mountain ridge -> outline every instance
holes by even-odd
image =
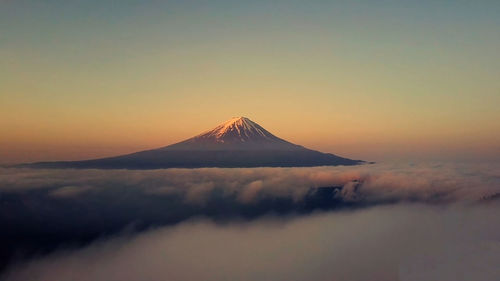
[[[354,160],[337,156],[333,154],[320,152],[289,142],[274,135],[255,122],[245,117],[234,117],[213,128],[186,140],[159,148],[122,155],[97,159],[74,161],[41,162],[19,165],[23,167],[46,168],[87,168],[110,169],[150,169],[173,168],[191,168],[214,167],[234,168],[243,167],[301,167],[347,165],[358,165],[366,162],[359,160]]]

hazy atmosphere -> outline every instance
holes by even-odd
[[[468,160],[500,158],[500,112],[497,107],[500,102],[500,60],[498,53],[500,46],[500,3],[496,1],[354,1],[93,1],[16,1],[2,0],[0,6],[0,161],[4,163],[84,159],[116,155],[163,146],[183,140],[234,116],[246,116],[287,140],[312,148],[356,159],[375,161],[406,158]]]
[[[408,1],[232,0],[194,1],[0,0],[0,281],[137,281],[141,280],[356,281],[374,280],[395,281],[500,281],[500,109],[500,1]]]

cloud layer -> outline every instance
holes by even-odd
[[[355,181],[360,182],[358,191],[363,200],[372,201],[386,200],[405,201],[440,201],[477,200],[483,197],[493,196],[499,192],[500,178],[500,164],[495,164],[437,164],[379,164],[350,167],[279,168],[255,168],[233,169],[214,168],[192,169],[139,170],[83,170],[0,169],[0,192],[7,193],[40,190],[50,193],[56,197],[71,197],[87,193],[105,192],[112,189],[133,189],[143,193],[163,195],[180,194],[188,201],[202,203],[214,188],[220,190],[229,195],[238,195],[240,202],[252,202],[258,195],[273,196],[284,196],[299,199],[306,194],[311,187],[340,186],[347,188]]]
[[[271,215],[277,220],[287,221],[297,216],[332,210],[342,211],[357,210],[375,206],[417,203],[435,206],[497,204],[500,193],[500,166],[489,164],[435,164],[380,164],[351,167],[279,168],[227,169],[212,168],[204,169],[130,170],[70,170],[0,169],[0,225],[5,226],[0,234],[0,269],[8,264],[17,263],[33,256],[45,255],[60,248],[71,249],[84,247],[97,239],[105,239],[126,233],[132,235],[153,228],[177,224],[199,218],[225,225],[257,220]]]
[[[4,277],[6,281],[33,280],[111,281],[116,280],[316,280],[436,280],[451,281],[468,280],[485,281],[497,280],[500,275],[498,264],[500,257],[500,228],[497,222],[498,204],[468,206],[434,207],[411,204],[373,207],[354,211],[332,212],[297,218],[286,221],[278,220],[274,217],[263,218],[252,222],[218,225],[206,220],[186,222],[180,225],[152,230],[138,235],[121,237],[97,242],[83,249],[75,251],[60,251],[40,259],[21,264],[10,269]]]

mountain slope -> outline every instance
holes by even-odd
[[[256,123],[245,117],[235,117],[219,125],[213,129],[181,142],[161,148],[133,153],[126,155],[99,159],[79,161],[45,162],[26,164],[24,166],[43,168],[116,168],[139,169],[176,168],[223,167],[303,167],[333,165],[355,165],[364,163],[364,161],[347,159],[331,154],[311,150],[284,140],[275,136]]]
[[[275,136],[256,123],[245,117],[234,117],[212,129],[187,140],[162,148],[171,150],[175,149],[204,150],[268,150],[272,149],[281,150],[290,150],[299,149],[303,147],[291,143]]]

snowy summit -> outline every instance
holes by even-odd
[[[186,141],[201,142],[224,143],[259,142],[277,142],[281,143],[286,142],[272,134],[259,125],[248,118],[244,117],[234,117],[208,131],[202,133]]]
[[[212,139],[217,142],[239,141],[243,142],[255,140],[259,139],[266,140],[275,140],[278,138],[273,135],[257,124],[249,119],[245,117],[234,117],[219,125],[213,129],[203,133],[195,137],[199,139]]]
[[[205,149],[217,150],[221,149],[246,150],[251,149],[255,150],[266,149],[292,150],[304,148],[288,142],[274,135],[259,125],[248,118],[244,117],[234,117],[209,130],[204,132],[194,137],[173,145],[165,147],[165,149],[188,149],[192,150]]]

